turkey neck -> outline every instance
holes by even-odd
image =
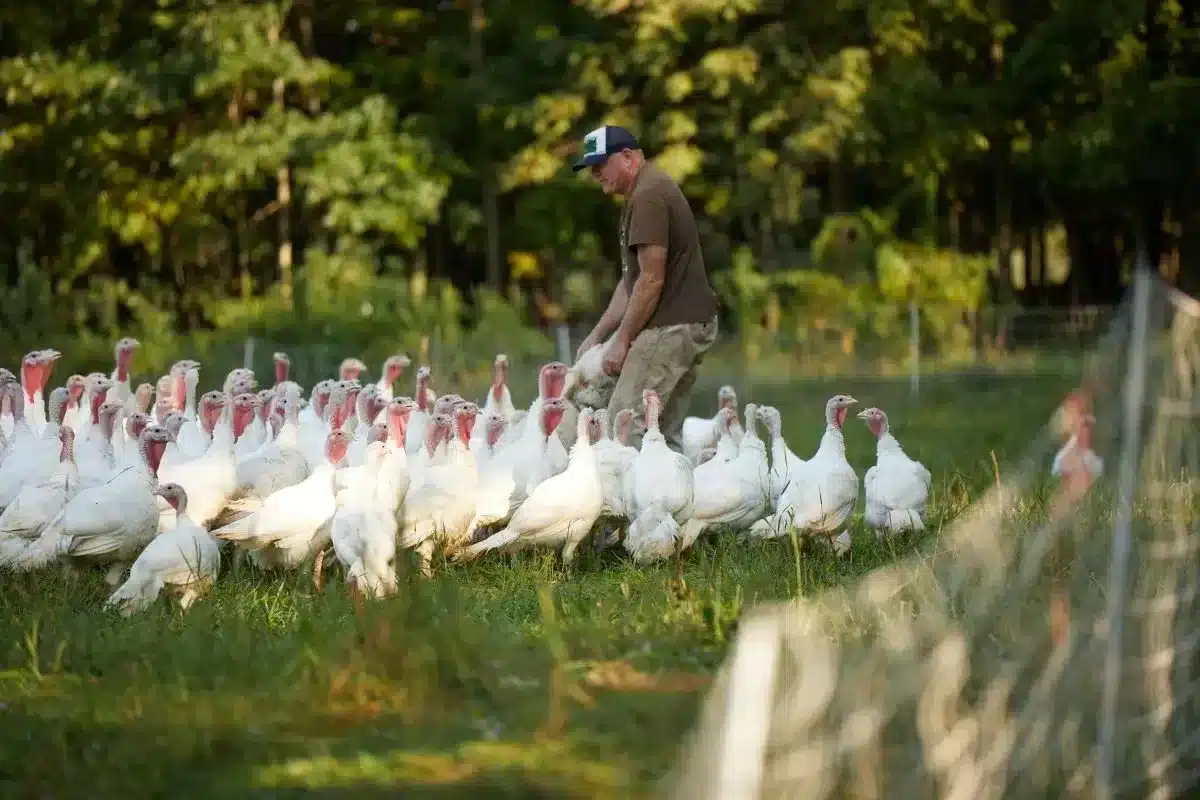
[[[232,427],[232,422],[227,422],[221,419],[214,428],[212,435],[212,439],[207,452],[213,453],[232,454],[235,443]]]
[[[780,464],[781,466],[787,463],[787,448],[785,439],[780,432],[770,432],[772,460]]]
[[[877,445],[877,456],[892,453],[903,453],[902,449],[898,441],[890,432],[885,430],[878,438]]]
[[[299,431],[298,416],[289,411],[279,432],[274,440],[279,447],[294,447],[298,446],[299,438]]]
[[[829,422],[823,435],[818,450],[818,455],[840,456],[844,458],[845,454],[845,447],[843,431],[835,422]]]

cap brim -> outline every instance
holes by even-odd
[[[605,154],[588,154],[573,164],[573,170],[577,172],[583,169],[602,164],[606,162],[609,156]]]

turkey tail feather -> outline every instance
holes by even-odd
[[[64,511],[59,513],[46,527],[40,536],[18,551],[11,553],[7,561],[7,565],[17,570],[33,570],[48,565],[67,552],[72,540],[71,537],[62,535]]]

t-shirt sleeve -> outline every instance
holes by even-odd
[[[631,197],[630,219],[628,233],[627,246],[632,247],[643,245],[659,245],[667,248],[669,240],[669,232],[668,209],[663,198],[651,195]]]

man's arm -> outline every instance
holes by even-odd
[[[600,319],[596,324],[589,338],[599,342],[605,341],[620,325],[625,314],[629,299],[624,279],[620,279],[614,291],[607,308]]]
[[[630,221],[628,235],[628,245],[636,248],[640,270],[632,288],[626,309],[616,336],[628,346],[633,342],[654,313],[661,295],[665,279],[665,270],[670,229],[668,212],[664,199],[656,197],[631,198]]]
[[[617,333],[618,337],[627,344],[631,344],[652,316],[660,298],[665,278],[666,247],[656,244],[644,244],[638,247],[637,255],[640,271],[636,279]]]

